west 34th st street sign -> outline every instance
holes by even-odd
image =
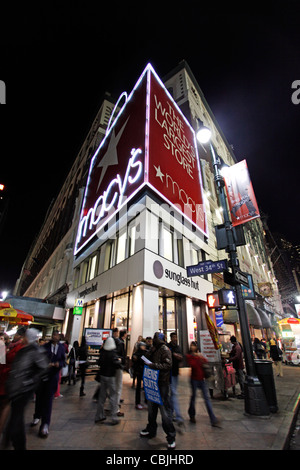
[[[199,262],[197,265],[187,266],[187,276],[190,277],[199,275],[216,273],[226,271],[228,268],[228,264],[227,260],[222,260],[216,261],[206,260],[208,261]]]

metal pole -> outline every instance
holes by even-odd
[[[245,413],[261,416],[265,416],[270,414],[269,409],[263,389],[262,385],[257,377],[249,328],[245,304],[240,283],[235,283],[237,303],[242,339],[244,350],[244,356],[247,374],[245,380]],[[230,218],[227,207],[224,185],[224,180],[219,170],[219,162],[216,157],[214,149],[210,142],[210,148],[214,170],[214,179],[216,183],[218,191],[219,199],[222,208],[227,240],[227,246],[226,251],[229,255],[229,262],[235,281],[236,277],[236,271],[239,267],[239,262]]]

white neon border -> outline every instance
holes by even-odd
[[[198,170],[200,188],[200,192],[204,209],[205,224],[206,230],[208,230],[207,219],[202,189],[203,185],[200,168],[200,164],[196,140],[196,136],[193,128],[171,95],[168,91],[150,63],[148,63],[125,102],[116,118],[100,143],[91,161],[85,191],[78,227],[74,252],[76,256],[91,240],[124,206],[128,202],[145,186],[147,185],[178,212],[180,211],[173,203],[151,184],[149,182],[149,147],[150,125],[150,107],[151,85],[151,73],[152,73],[171,101],[191,131],[194,138],[194,146],[196,155]],[[143,79],[146,73],[147,75],[146,94],[146,113],[145,136],[144,176],[144,181],[125,201],[98,229],[82,244],[78,250],[78,235],[80,223],[82,219],[86,199],[92,171],[96,157],[106,141],[123,112],[127,104],[131,99],[135,91],[138,87]],[[207,237],[208,236],[208,232],[199,227],[197,224],[181,211],[179,212],[194,226]],[[117,102],[118,104],[122,97],[128,95],[124,91],[120,96]],[[117,109],[115,105],[114,110]]]

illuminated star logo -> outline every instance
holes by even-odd
[[[97,188],[97,193],[99,188],[107,170],[109,166],[117,165],[118,161],[117,146],[120,139],[127,124],[129,116],[126,121],[116,136],[115,131],[115,126],[112,131],[111,136],[106,152],[103,156],[97,167],[102,167],[101,175],[99,181]]]
[[[164,184],[163,176],[164,178],[164,174],[161,171],[161,170],[160,166],[156,167],[157,166],[153,165],[156,170],[156,177],[159,177]]]

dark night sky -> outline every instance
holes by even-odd
[[[7,185],[10,195],[10,206],[4,229],[0,235],[0,290],[13,288],[29,248],[41,225],[51,201],[57,194],[100,106],[104,92],[108,91],[117,96],[124,90],[130,91],[147,63],[151,63],[162,78],[183,59],[188,62],[206,98],[238,160],[246,158],[259,206],[269,217],[270,230],[282,232],[292,243],[299,244],[299,206],[300,106],[292,103],[292,83],[300,78],[300,28],[299,1],[251,2],[251,9],[230,8],[227,3],[224,13],[219,6],[203,7],[199,1],[147,3],[149,10],[141,9],[141,3],[112,3],[112,7],[103,7],[104,2],[83,1],[45,2],[36,7],[29,2],[7,6],[0,34],[1,48],[0,79],[5,81],[7,89],[7,104],[0,109],[1,127],[0,151],[1,155],[0,182]]]

